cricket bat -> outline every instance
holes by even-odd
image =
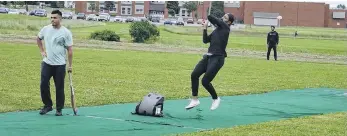
[[[68,72],[70,84],[71,97],[71,101],[72,109],[74,113],[74,115],[77,115],[77,109],[75,101],[75,97],[74,90],[72,82],[72,75],[71,71]]]

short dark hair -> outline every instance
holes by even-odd
[[[61,16],[62,16],[62,15],[61,11],[57,10],[54,10],[50,13],[53,14],[57,14]]]
[[[229,18],[229,20],[232,24],[234,21],[234,15],[230,14],[232,13],[227,13],[227,14]]]
[[[275,28],[276,27],[272,25],[271,28]]]

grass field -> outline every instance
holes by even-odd
[[[86,48],[75,48],[73,68],[74,72],[74,83],[79,106],[87,106],[117,103],[138,102],[147,92],[158,91],[169,99],[185,99],[190,97],[190,74],[195,65],[201,58],[201,54],[170,53],[162,52],[98,49]],[[224,96],[266,92],[287,89],[312,88],[347,88],[347,65],[285,61],[267,61],[263,59],[245,57],[228,57],[224,66],[213,82],[219,94]],[[2,71],[0,83],[0,112],[6,112],[38,109],[42,106],[39,90],[41,57],[36,44],[13,43],[3,42],[0,46],[0,67]],[[304,117],[278,121],[274,121],[203,132],[189,133],[184,135],[282,135],[346,135],[346,128],[347,112],[324,115]],[[309,38],[295,39],[286,37],[279,40],[283,52],[290,52],[314,54],[342,55],[347,57],[346,41],[337,39],[323,40]],[[185,31],[184,29],[193,29],[186,27],[181,28],[173,27],[161,28],[161,37],[155,44],[165,47],[189,47],[193,48],[209,46],[202,44],[202,35],[190,34],[178,34],[170,31]],[[258,34],[266,32],[268,28],[252,27],[257,35],[251,36],[246,36],[242,34],[232,33],[230,39],[228,49],[259,51],[265,51],[265,37]],[[90,33],[97,30],[107,29],[116,31],[120,35],[123,42],[131,42],[128,32],[128,24],[119,24],[111,23],[93,24],[89,27],[80,27],[72,22],[71,30],[76,41],[86,40]],[[25,27],[19,29],[9,30],[13,27],[20,27],[0,23],[0,27],[2,35],[15,34],[33,37],[39,32],[35,30],[30,30]],[[307,28],[300,28],[309,34],[314,33],[336,32],[343,36],[343,30]],[[45,20],[30,17],[19,20],[31,21],[43,21]],[[200,84],[200,96],[209,96]],[[292,29],[283,27],[283,32],[290,33]],[[8,21],[19,19],[6,16]],[[53,81],[51,81],[52,92],[55,90]],[[55,101],[55,93],[51,93],[53,101]],[[70,107],[70,102],[66,100],[66,107]],[[35,24],[39,29],[42,24]],[[1,20],[6,17],[0,15]],[[253,32],[247,28],[245,31]],[[70,94],[66,93],[67,99]],[[68,90],[68,84],[65,89]],[[171,29],[166,31],[163,29]]]
[[[78,105],[83,106],[100,105],[114,103],[135,102],[141,99],[142,96],[151,91],[158,91],[164,95],[169,99],[188,98],[190,93],[189,74],[196,63],[202,56],[191,54],[162,53],[127,51],[104,50],[82,49],[76,49],[74,63],[74,75],[76,94],[79,98]],[[225,66],[220,72],[219,76],[213,81],[220,95],[233,95],[265,92],[291,88],[291,89],[300,88],[320,87],[343,88],[347,87],[346,81],[347,70],[345,65],[322,64],[312,63],[304,63],[287,61],[279,62],[241,58],[228,58]],[[36,46],[29,45],[2,44],[0,53],[1,67],[4,71],[1,77],[0,84],[1,88],[0,95],[2,96],[0,110],[2,112],[38,109],[41,105],[39,92],[38,88],[39,82],[40,55]],[[342,112],[338,114],[326,115],[320,116],[328,119],[320,122],[332,122],[327,127],[312,123],[311,121],[316,121],[318,117],[301,118],[278,122],[272,122],[229,129],[224,129],[204,133],[216,135],[227,132],[231,132],[236,135],[245,134],[244,130],[253,130],[252,134],[303,134],[303,131],[288,129],[293,127],[285,124],[295,124],[303,127],[308,126],[306,129],[312,128],[313,126],[326,128],[315,131],[316,134],[323,134],[328,129],[333,128],[338,130],[335,134],[342,134],[343,128],[341,119],[346,119]],[[208,96],[205,90],[200,87],[201,96]],[[270,132],[278,125],[283,126],[281,130]],[[69,107],[70,103],[67,101],[66,106]],[[54,101],[55,96],[53,92],[52,97]],[[262,127],[261,131],[256,129]],[[158,65],[162,66],[160,69]]]
[[[325,29],[319,28],[295,27],[278,27],[277,26],[276,31],[280,33],[282,37],[293,37],[295,31],[298,31],[299,36],[296,38],[302,38],[319,39],[326,38],[344,40],[347,38],[347,33],[346,29],[336,28],[323,28]],[[232,34],[238,34],[254,36],[266,35],[270,30],[270,27],[266,27],[254,26],[245,25],[245,27],[234,27],[232,30]],[[198,27],[183,27],[171,26],[171,28],[165,30],[175,33],[179,34],[192,35],[201,35],[202,31],[202,29]]]

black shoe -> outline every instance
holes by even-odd
[[[39,114],[42,115],[43,115],[53,110],[53,108],[51,107],[44,107],[40,110]]]
[[[62,111],[61,110],[57,110],[55,116],[62,116]]]

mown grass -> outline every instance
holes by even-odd
[[[41,17],[22,15],[16,15],[0,14],[0,29],[4,30],[8,30],[0,33],[8,33],[14,30],[18,30],[16,31],[20,33],[19,34],[24,30],[35,31],[39,31],[42,27],[47,25],[50,24],[50,19],[45,17]],[[94,26],[101,26],[105,25],[104,23],[100,22],[96,22],[80,20],[63,20],[63,25],[68,28],[80,28],[80,27],[84,28]]]
[[[190,73],[195,65],[202,55],[171,53],[161,53],[132,51],[98,50],[77,48],[75,52],[73,76],[78,106],[87,106],[117,103],[136,102],[149,92],[157,91],[171,99],[189,98],[190,93]],[[227,59],[224,67],[213,82],[220,95],[233,95],[255,93],[260,93],[285,89],[291,89],[317,87],[347,88],[347,69],[345,65],[341,65],[284,61],[275,62],[248,58],[234,57]],[[42,105],[39,91],[40,67],[41,58],[36,45],[31,45],[7,43],[1,43],[0,48],[1,77],[0,84],[0,112],[39,109]],[[221,129],[205,132],[190,133],[185,135],[279,135],[346,135],[346,128],[347,112],[339,113],[268,122],[257,124],[241,126],[225,129]],[[318,40],[281,38],[281,42],[284,51],[302,52],[346,55],[346,42],[330,40]],[[192,36],[182,35],[161,31],[162,38],[157,42],[167,46],[192,47],[208,47],[201,43],[201,35]],[[265,42],[264,38],[248,37],[232,35],[229,46],[232,48],[252,50],[263,50]],[[117,24],[105,23],[108,25],[83,28],[72,28],[75,38],[83,39],[95,30],[110,29],[124,35],[124,39],[129,39],[127,24]],[[37,34],[37,31],[5,30],[10,34],[18,34],[25,32],[24,34]],[[207,92],[200,86],[200,96],[208,96]],[[55,102],[54,84],[51,80],[52,98]],[[66,100],[66,107],[70,106],[70,102]],[[68,85],[66,81],[66,90],[68,90]],[[66,93],[67,99],[70,94]]]
[[[76,48],[73,69],[74,86],[76,90],[76,97],[78,106],[87,106],[117,103],[136,102],[149,92],[156,91],[167,97],[167,99],[175,99],[188,98],[190,94],[190,73],[197,62],[201,59],[201,55],[173,53],[162,53],[131,51],[103,50],[99,50]],[[233,95],[255,93],[260,93],[285,89],[309,88],[318,87],[347,88],[347,69],[345,65],[309,63],[286,61],[269,61],[246,58],[235,57],[233,58],[227,58],[225,65],[213,82],[220,96],[221,95]],[[38,109],[42,104],[40,98],[39,88],[40,78],[40,66],[41,58],[36,45],[32,45],[0,44],[0,60],[2,72],[0,83],[0,112]],[[207,132],[192,133],[187,135],[297,135],[317,135],[334,134],[339,135],[343,134],[344,127],[342,124],[345,119],[344,113],[337,114],[325,115],[314,117],[310,117],[243,126],[227,129],[220,129]],[[209,96],[207,92],[200,86],[200,96]],[[54,84],[51,79],[52,98],[55,102]],[[70,102],[66,100],[66,107],[70,107]],[[64,89],[68,90],[67,82]],[[70,95],[66,93],[67,99]],[[323,125],[317,123],[327,123]]]
[[[144,94],[150,91],[157,90],[170,98],[186,98],[190,93],[190,73],[197,62],[201,57],[200,55],[165,53],[126,51],[102,50],[76,49],[74,63],[74,75],[77,93],[80,98],[79,104],[84,105],[94,105],[112,103],[137,101]],[[260,93],[270,91],[292,88],[322,87],[347,88],[347,71],[346,66],[342,65],[309,63],[285,61],[279,62],[242,58],[228,58],[225,65],[220,74],[214,81],[217,89],[221,95],[231,95],[253,93]],[[2,105],[0,111],[9,111],[16,110],[35,109],[40,106],[38,86],[39,85],[40,55],[36,46],[31,46],[7,44],[2,44],[0,54],[3,73],[1,77],[4,79],[0,81],[1,92],[4,99],[0,100]],[[19,102],[11,100],[13,96],[26,101],[25,105]],[[202,91],[203,96],[207,95],[206,91]],[[122,97],[125,95],[130,95],[127,97]]]
[[[287,52],[307,53],[316,54],[341,55],[347,55],[347,41],[339,40],[327,40],[305,39],[297,39],[280,37],[280,43],[278,47],[278,53]],[[177,34],[169,32],[163,30],[164,28],[160,27],[160,36],[154,44],[160,44],[160,46],[186,48],[184,47],[205,48],[209,45],[202,43],[202,35],[187,35]],[[73,35],[74,39],[79,40],[89,40],[89,37],[92,32],[106,29],[114,31],[122,38],[119,39],[123,42],[131,42],[131,37],[129,34],[129,24],[124,24],[106,23],[106,25],[100,25],[85,27],[80,23],[81,27],[77,24],[71,28]],[[266,51],[266,36],[262,37],[256,36],[246,36],[235,34],[231,34],[229,40],[228,49],[252,50],[257,51]],[[2,29],[0,33],[5,34],[27,35],[34,36],[38,34],[38,30],[27,31],[19,30]],[[16,26],[6,24],[11,28]],[[25,25],[17,28],[21,28],[25,29]],[[37,25],[34,29],[40,29]],[[92,22],[91,25],[95,25]],[[208,31],[210,34],[211,30]]]
[[[346,29],[336,28],[327,28],[295,27],[279,27],[275,29],[280,35],[282,37],[294,37],[294,32],[297,31],[299,35],[298,34],[297,38],[321,39],[326,39],[345,40],[347,37]],[[234,27],[230,33],[235,34],[247,36],[261,36],[266,35],[270,31],[270,27],[256,26],[249,27],[247,24],[245,28],[239,27],[241,28]],[[202,31],[202,27],[182,27],[172,26],[168,26],[163,30],[178,34],[191,35],[201,35]]]
[[[347,125],[346,121],[347,119],[347,115],[346,111],[341,113],[337,113],[324,115],[320,115],[301,117],[278,121],[272,121],[268,122],[249,125],[238,126],[231,128],[216,129],[211,131],[199,132],[191,133],[179,134],[179,136],[235,136],[347,136]]]
[[[336,40],[332,39],[328,40],[308,39],[299,38],[297,39],[285,37],[281,37],[282,32],[287,33],[291,31],[295,27],[281,27],[276,30],[280,32],[280,43],[278,49],[279,52],[296,52],[305,53],[337,55],[347,55],[347,41],[343,40]],[[162,46],[181,47],[208,47],[208,45],[202,43],[201,28],[197,27],[184,27],[160,26],[160,36],[155,44],[161,44]],[[121,37],[121,42],[131,42],[131,37],[129,34],[129,24],[115,23],[105,23],[77,20],[64,20],[62,23],[72,29],[71,30],[75,39],[88,40],[90,35],[92,32],[106,29],[114,31]],[[29,35],[33,36],[37,35],[39,29],[43,26],[49,24],[49,19],[43,19],[38,17],[23,16],[23,20],[17,15],[0,15],[0,29],[2,34],[10,34]],[[228,46],[229,49],[236,49],[249,50],[262,51],[266,50],[266,34],[268,30],[264,27],[254,27],[253,25],[252,29],[246,28],[246,31],[251,31],[255,33],[259,32],[263,33],[263,36],[246,36],[237,32],[231,33]],[[335,34],[347,35],[343,29],[320,28],[300,28],[300,31],[304,31],[308,34],[319,34],[324,35],[332,33]],[[183,31],[187,31],[183,33],[176,33],[176,31]],[[209,33],[213,30],[209,29]]]
[[[302,53],[325,54],[331,54],[346,55],[347,50],[346,45],[347,45],[347,41],[329,40],[302,39],[284,38],[280,38],[280,42],[278,48],[278,52],[298,52]],[[208,44],[202,44],[202,35],[190,35],[192,36],[186,35],[175,34],[161,30],[161,34],[166,36],[160,38],[159,41],[161,43],[165,46],[187,47],[208,47]],[[231,34],[229,40],[228,49],[238,49],[249,50],[262,51],[266,50],[266,35],[263,37],[252,37],[242,36],[235,34]],[[208,34],[212,32],[211,30],[208,30]]]

